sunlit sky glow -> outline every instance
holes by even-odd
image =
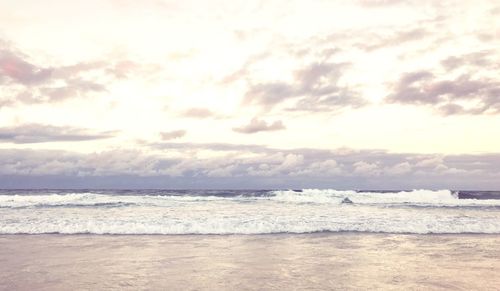
[[[162,0],[140,1],[117,0],[95,1],[0,1],[0,187],[71,187],[262,188],[295,187],[369,188],[465,188],[488,189],[500,186],[500,4],[494,0],[464,1],[369,0],[349,1],[172,1]]]

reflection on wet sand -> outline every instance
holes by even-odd
[[[0,290],[22,290],[125,289],[133,290],[152,289],[187,290],[223,289],[232,290],[295,289],[447,289],[493,289],[500,286],[500,280],[497,275],[500,270],[500,235],[404,235],[351,233],[339,234],[326,233],[294,235],[217,235],[147,236],[49,235],[0,235]]]

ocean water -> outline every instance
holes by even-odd
[[[444,234],[472,233],[479,234],[500,234],[500,192],[476,191],[427,190],[395,191],[343,191],[327,189],[226,191],[222,190],[57,190],[0,190],[0,234],[234,234],[312,233],[321,232],[358,232],[375,233]]]

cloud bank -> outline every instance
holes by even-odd
[[[108,180],[116,182],[116,177],[131,177],[123,184],[132,187],[170,187],[166,181],[178,180],[175,185],[185,187],[216,188],[222,185],[232,188],[324,187],[357,189],[362,188],[384,189],[404,187],[486,189],[499,186],[500,170],[500,154],[466,155],[448,155],[392,154],[384,151],[368,150],[361,151],[345,149],[333,151],[313,149],[301,149],[287,150],[248,145],[245,151],[234,151],[246,147],[242,145],[229,145],[205,144],[193,145],[180,143],[177,147],[169,147],[168,152],[176,151],[183,152],[188,148],[204,150],[234,149],[218,157],[208,158],[179,158],[165,157],[161,151],[154,154],[143,150],[132,150],[120,149],[88,154],[82,154],[65,151],[0,149],[0,186],[9,187],[8,180],[48,182],[57,177],[71,184],[77,180],[96,181],[104,177],[115,177]]]

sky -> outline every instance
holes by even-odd
[[[500,189],[500,2],[492,0],[428,0],[244,1],[96,0],[76,1],[50,0],[44,1],[0,0],[0,188],[177,188],[259,189],[282,188],[388,189]]]

